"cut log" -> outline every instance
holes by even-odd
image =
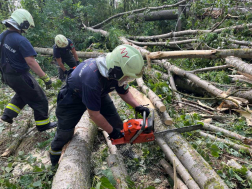
[[[204,124],[203,128],[206,130],[212,131],[215,132],[220,132],[224,134],[225,136],[233,138],[241,141],[245,144],[247,144],[252,145],[252,139],[238,134],[234,132],[230,131],[227,130],[219,127],[217,127],[213,125],[208,124]]]
[[[252,65],[247,63],[246,63],[239,58],[231,56],[232,57],[227,57],[225,60],[227,65],[229,65],[235,67],[238,71],[249,74],[249,76],[251,76],[252,78]]]
[[[104,54],[106,53],[92,52],[86,52],[76,51],[79,58],[95,58],[103,54]],[[34,47],[35,51],[40,54],[54,55],[53,54],[53,49],[51,48],[42,48]]]
[[[232,167],[236,169],[240,169],[243,167],[233,159],[232,159],[228,161],[227,164],[227,165]],[[248,170],[247,169],[246,175],[247,179],[251,181],[252,181],[252,172]]]
[[[199,187],[198,185],[191,176],[180,161],[173,152],[170,148],[161,137],[158,137],[156,140],[156,141],[161,148],[165,154],[169,161],[173,163],[173,159],[174,160],[176,164],[176,168],[179,174],[189,189],[199,189]]]
[[[116,181],[116,188],[119,189],[128,189],[128,186],[126,182],[127,173],[125,168],[124,165],[124,164],[119,163],[121,162],[116,154],[112,154],[108,156],[107,160],[108,166],[111,170]]]
[[[161,158],[160,163],[171,178],[174,180],[174,172],[172,168],[167,162],[167,161],[164,160],[166,159],[162,159]],[[188,187],[182,182],[184,181],[181,181],[178,177],[177,180],[177,185],[178,189],[188,189]]]
[[[96,134],[97,130],[96,126],[90,122],[87,111],[86,111],[79,122],[76,127],[76,132],[73,137],[64,154],[60,163],[57,171],[54,177],[52,185],[52,189],[78,188],[91,188],[90,174],[90,170],[91,162],[90,164],[91,151]]]
[[[162,102],[160,98],[150,89],[145,85],[143,80],[141,79],[143,78],[139,78],[137,79],[136,80],[138,85],[143,92],[149,97],[151,101],[158,110],[162,113],[166,112],[164,117],[166,118],[165,122],[170,124],[170,125],[172,124],[172,120],[169,115],[166,111],[166,107],[165,106]]]
[[[202,131],[199,131],[199,134],[202,136],[206,138],[210,138],[212,140],[224,143],[230,146],[236,150],[239,151],[239,150],[243,150],[248,153],[251,154],[252,154],[252,149],[250,147],[246,147],[241,145],[236,144],[233,142],[223,139],[221,139],[217,137],[210,134],[208,134]]]
[[[212,59],[221,58],[225,58],[229,56],[234,56],[242,58],[251,58],[252,54],[252,49],[224,49],[222,50],[196,50],[176,51],[165,51],[153,52],[149,54],[150,59],[156,59],[181,58],[208,58]]]

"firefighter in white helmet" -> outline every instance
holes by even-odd
[[[57,126],[57,122],[50,122],[48,115],[48,101],[45,94],[37,82],[29,72],[30,68],[44,81],[47,90],[52,86],[52,82],[48,76],[43,71],[37,62],[36,63],[35,57],[37,54],[34,49],[30,43],[25,37],[20,34],[27,31],[31,27],[35,27],[33,19],[31,15],[27,10],[23,9],[16,9],[11,15],[9,19],[2,21],[2,22],[8,29],[0,34],[0,51],[1,53],[0,68],[2,76],[2,81],[15,91],[15,95],[7,105],[1,118],[4,122],[13,123],[13,118],[17,117],[17,116],[25,105],[28,104],[34,111],[34,116],[36,124],[38,131],[44,131],[53,128]]]
[[[58,72],[59,70],[59,79],[62,81],[64,81],[68,72],[65,67],[64,64],[65,62],[69,67],[70,68],[75,68],[79,63],[79,59],[74,45],[72,41],[64,36],[60,34],[55,37],[55,44],[53,47],[53,54],[57,64],[59,65]]]
[[[145,110],[148,117],[149,113],[149,109],[139,104],[128,90],[128,82],[133,80],[142,76],[144,62],[142,57],[138,50],[129,45],[121,45],[105,56],[100,56],[102,57],[88,59],[81,63],[73,71],[69,76],[64,87],[59,91],[57,102],[56,115],[58,119],[58,125],[56,134],[51,144],[50,156],[53,167],[57,164],[63,147],[72,137],[74,132],[74,128],[81,118],[84,112],[87,110],[91,118],[95,123],[109,134],[110,138],[115,139],[123,137],[123,134],[119,131],[123,128],[123,123],[108,93],[115,90],[123,100],[134,108],[136,112],[144,113]]]

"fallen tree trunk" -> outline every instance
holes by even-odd
[[[197,41],[197,39],[191,39],[179,41],[163,42],[142,42],[134,41],[129,39],[128,41],[134,44],[142,46],[166,46],[170,48],[178,48],[177,45],[182,44],[186,44],[191,43]]]
[[[116,180],[116,188],[119,189],[128,189],[128,186],[126,182],[127,173],[125,168],[124,166],[118,158],[119,157],[115,154],[112,154],[108,156],[107,160],[108,166],[111,170],[115,180]]]
[[[174,173],[173,168],[164,160],[166,159],[162,159],[161,158],[160,163],[171,178],[174,180]],[[178,177],[175,182],[177,182],[177,185],[178,189],[188,189],[188,188]],[[176,168],[177,170],[177,167]]]
[[[156,141],[161,148],[165,154],[169,161],[173,163],[173,161],[175,161],[176,167],[177,170],[183,180],[189,189],[199,189],[199,187],[197,183],[196,183],[188,172],[180,161],[176,156],[171,149],[160,136],[156,140]]]
[[[191,73],[185,71],[167,62],[165,63],[161,63],[161,67],[162,66],[173,73],[182,77],[185,77],[189,79],[195,83],[199,86],[207,91],[214,96],[225,99],[224,102],[229,105],[227,106],[234,107],[239,107],[240,104],[242,104],[242,102],[233,98],[232,97],[227,95],[226,93],[204,80]]]
[[[99,29],[95,29],[91,27],[87,27],[84,23],[81,24],[85,27],[83,28],[89,31],[91,31],[97,33],[101,33],[103,36],[108,37],[109,33],[107,31]]]
[[[21,143],[23,139],[29,128],[30,126],[31,128],[32,122],[32,118],[30,118],[24,126],[20,134],[19,135],[11,144],[4,152],[1,156],[2,157],[7,157],[14,153],[15,151]]]
[[[78,188],[91,188],[90,174],[90,170],[91,162],[90,164],[91,151],[96,133],[97,127],[89,121],[88,113],[86,112],[82,117],[76,127],[75,126],[76,131],[62,158],[57,171],[54,177],[52,185],[52,189]]]
[[[165,20],[173,20],[178,18],[178,14],[177,10],[160,10],[158,11],[154,11],[145,13],[141,13],[128,16],[127,18],[129,19],[133,19],[135,21],[139,20],[140,21],[148,21]]]
[[[183,30],[185,31],[173,32],[172,32],[165,34],[150,36],[131,36],[127,38],[131,39],[146,40],[151,40],[155,39],[166,38],[177,37],[187,35],[198,35],[204,33],[208,33],[212,31],[210,30]],[[225,30],[229,30],[236,29],[238,30],[246,28],[251,28],[252,26],[252,24],[243,24],[245,25],[240,25],[234,26],[218,29],[212,32],[215,33],[220,33]]]
[[[92,27],[92,28],[96,29],[94,28],[99,28],[103,26],[106,23],[113,19],[127,14],[131,14],[147,10],[156,10],[161,9],[168,8],[172,7],[177,6],[186,2],[186,0],[183,0],[181,1],[171,5],[165,5],[157,7],[147,7],[139,9],[129,11],[120,13],[112,16],[105,20],[100,23],[93,26]]]
[[[232,167],[236,169],[242,169],[242,166],[233,159],[232,159],[228,161],[227,164],[227,165]],[[252,172],[248,170],[247,169],[246,175],[247,179],[252,181]]]
[[[239,91],[235,92],[235,89],[232,89],[230,92],[230,94],[233,93],[233,97],[234,96],[246,99],[250,102],[248,103],[252,103],[252,90],[244,91]]]
[[[151,101],[154,105],[162,114],[164,119],[165,119],[164,122],[168,125],[172,125],[172,120],[166,110],[166,109],[165,105],[164,105],[159,97],[151,90],[145,85],[143,80],[141,79],[143,78],[140,78],[136,79],[138,85],[145,94],[149,97]]]
[[[227,40],[231,42],[232,42],[232,43],[240,45],[246,46],[250,47],[248,46],[252,46],[252,43],[248,41],[241,41],[230,39]]]
[[[252,145],[252,139],[246,137],[238,134],[234,132],[230,131],[227,130],[219,127],[217,127],[213,125],[207,124],[205,123],[203,127],[206,131],[207,130],[215,132],[220,132],[224,134],[225,136],[233,138],[241,141],[246,144]]]
[[[76,51],[79,58],[95,58],[103,54],[104,54],[106,53],[92,52],[86,52]],[[53,54],[53,49],[51,48],[42,48],[34,47],[35,51],[40,54],[54,55]]]
[[[223,139],[221,139],[217,137],[210,134],[208,134],[202,131],[199,131],[199,134],[204,137],[206,138],[210,138],[212,140],[224,143],[230,146],[236,150],[239,151],[239,150],[243,150],[248,153],[251,154],[252,154],[252,149],[248,147],[236,144],[236,143]]]
[[[223,50],[196,50],[176,51],[166,51],[152,52],[148,55],[150,59],[161,59],[174,58],[172,59],[179,58],[207,58],[212,59],[221,58],[225,58],[229,56],[234,56],[242,58],[251,58],[252,56],[252,49],[225,49]]]
[[[235,67],[238,71],[248,74],[252,77],[252,65],[247,63],[246,63],[239,58],[235,57],[230,56],[232,57],[227,57],[225,60],[227,65],[229,65]]]

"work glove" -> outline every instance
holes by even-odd
[[[112,139],[118,139],[124,137],[124,134],[119,131],[118,129],[114,128],[113,127],[113,131],[109,134],[109,138]]]
[[[142,105],[135,107],[135,111],[141,113],[142,117],[143,115],[144,110],[146,112],[146,116],[147,118],[150,113],[150,110],[146,107],[145,107]]]
[[[41,77],[41,78],[44,82],[46,86],[46,89],[50,89],[52,86],[52,82],[48,75],[46,73],[45,76]]]
[[[76,64],[79,65],[80,63],[80,61],[76,61]]]

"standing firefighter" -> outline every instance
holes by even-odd
[[[50,155],[52,166],[56,166],[60,157],[62,148],[72,137],[74,132],[74,128],[81,118],[84,112],[87,110],[92,120],[100,127],[107,132],[108,132],[111,139],[117,139],[123,137],[123,135],[120,131],[123,127],[123,123],[119,116],[115,107],[108,93],[115,89],[120,97],[127,103],[133,107],[138,112],[143,113],[143,111],[147,111],[147,117],[149,114],[149,109],[140,105],[134,98],[128,89],[128,82],[132,81],[136,78],[141,77],[144,64],[143,58],[142,57],[138,50],[128,45],[120,45],[107,55],[93,59],[88,59],[83,62],[72,72],[67,80],[66,85],[60,91],[58,95],[57,103],[56,115],[58,119],[58,125],[56,134],[51,144]]]
[[[57,63],[59,66],[58,70],[59,72],[59,78],[62,82],[63,81],[66,79],[67,71],[65,67],[64,68],[64,63],[65,63],[71,68],[72,68],[76,67],[79,63],[78,55],[77,55],[73,42],[69,39],[67,39],[64,35],[60,35],[60,34],[55,37],[55,44],[53,47],[53,53]]]
[[[17,116],[23,107],[27,104],[34,110],[34,115],[38,131],[44,131],[53,128],[57,126],[57,122],[50,122],[48,116],[48,102],[46,97],[43,91],[35,79],[31,75],[29,72],[30,68],[43,80],[48,90],[51,87],[52,83],[49,77],[43,71],[37,62],[36,63],[35,57],[37,54],[28,40],[20,34],[28,30],[29,27],[35,27],[33,19],[31,15],[27,10],[22,9],[18,9],[13,12],[10,18],[2,22],[8,29],[1,34],[0,35],[1,47],[0,45],[1,56],[0,69],[1,67],[2,77],[3,81],[16,92],[10,103],[7,105],[1,118],[4,122],[13,123],[13,118]]]

